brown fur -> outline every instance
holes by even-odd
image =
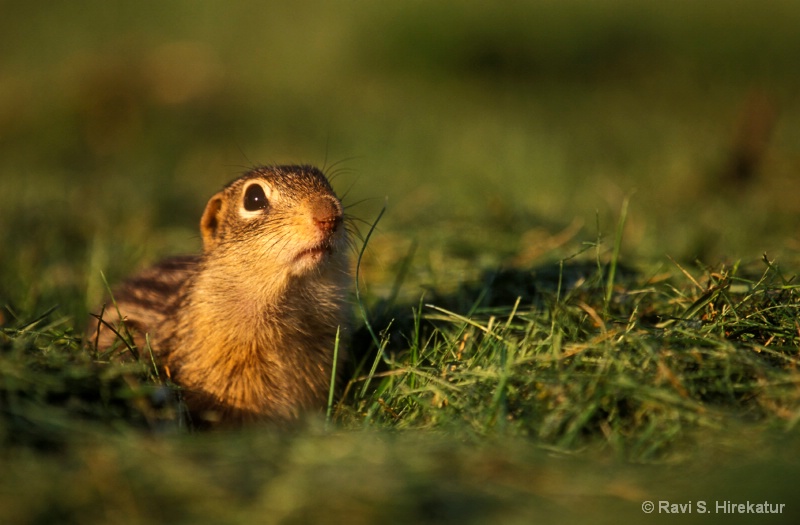
[[[308,166],[274,166],[258,168],[229,184],[209,200],[200,223],[204,246],[203,255],[167,260],[124,283],[114,294],[124,325],[135,332],[135,345],[145,349],[145,332],[157,359],[183,391],[186,404],[194,420],[233,423],[251,420],[291,421],[304,411],[324,407],[331,379],[334,343],[337,329],[341,329],[341,339],[346,341],[347,323],[346,291],[350,278],[346,232],[342,222],[342,207],[321,171]],[[244,193],[253,182],[263,185],[268,203],[266,210],[246,211],[243,206]],[[113,330],[99,323],[98,349],[109,350],[118,338]]]

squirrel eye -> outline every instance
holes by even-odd
[[[260,184],[252,184],[246,189],[243,204],[246,211],[256,211],[262,209],[266,209],[268,205],[268,201],[263,189]]]

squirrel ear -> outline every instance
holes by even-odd
[[[200,222],[200,228],[203,240],[204,251],[209,251],[217,242],[218,229],[220,220],[220,216],[223,200],[221,192],[213,196],[207,204]]]

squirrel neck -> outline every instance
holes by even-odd
[[[223,264],[218,260],[206,260],[187,293],[187,307],[178,323],[185,343],[173,349],[170,361],[174,362],[178,378],[202,378],[195,384],[183,384],[187,389],[198,391],[218,404],[237,410],[259,412],[268,406],[291,407],[292,411],[323,404],[330,384],[333,359],[332,343],[339,327],[345,328],[347,317],[342,306],[345,300],[346,270],[338,259],[316,272],[300,276],[290,275],[285,268],[259,268],[257,275],[270,276],[262,281],[253,277],[253,266],[243,273],[241,265]],[[276,398],[286,402],[275,403]],[[281,414],[290,417],[297,414]]]
[[[270,324],[280,323],[281,318],[296,319],[306,317],[313,318],[315,324],[332,322],[339,317],[340,306],[343,302],[348,276],[346,264],[334,257],[324,268],[301,275],[294,275],[287,269],[286,265],[266,262],[242,270],[241,259],[229,261],[223,258],[207,259],[202,262],[203,269],[196,274],[196,279],[190,291],[192,304],[208,310],[213,317],[236,322],[233,324],[251,323],[254,330],[265,321]]]

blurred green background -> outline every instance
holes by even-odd
[[[66,314],[79,315],[102,297],[101,269],[114,281],[165,254],[199,250],[196,225],[208,196],[254,163],[310,162],[328,168],[353,215],[371,223],[386,201],[387,210],[365,265],[367,280],[379,294],[414,239],[419,243],[410,287],[464,280],[471,269],[512,262],[530,264],[546,258],[552,235],[569,254],[613,232],[623,199],[632,198],[622,251],[629,261],[684,260],[718,261],[797,255],[797,173],[800,168],[800,67],[800,7],[794,1],[647,2],[634,0],[510,2],[378,2],[301,0],[290,2],[205,2],[125,3],[85,1],[44,5],[3,1],[0,29],[0,298],[27,314],[58,302]]]
[[[34,318],[53,306],[78,333],[104,293],[100,272],[112,283],[165,255],[198,251],[197,223],[206,201],[219,187],[254,164],[308,162],[327,168],[351,215],[370,223],[387,206],[364,262],[365,290],[370,299],[388,294],[407,254],[415,254],[401,294],[416,305],[422,289],[450,289],[498,266],[538,267],[574,254],[599,240],[608,248],[626,197],[631,199],[622,244],[622,262],[634,266],[700,262],[710,264],[757,261],[765,252],[791,271],[798,267],[798,175],[800,168],[800,4],[792,0],[670,1],[600,0],[385,2],[363,1],[219,2],[186,0],[166,2],[79,1],[60,3],[0,2],[0,307],[0,326]],[[290,516],[298,522],[340,516],[352,523],[436,521],[437,515],[459,523],[504,517],[515,523],[560,522],[565,517],[616,524],[620,515],[641,520],[641,499],[757,498],[789,503],[797,474],[796,438],[747,435],[732,424],[686,453],[681,469],[564,460],[529,442],[465,444],[449,437],[310,432],[292,440],[255,431],[230,436],[193,434],[152,441],[123,427],[119,436],[77,434],[60,455],[23,448],[6,456],[0,506],[8,520],[32,523],[86,522],[252,522],[253,516]],[[729,516],[694,515],[662,522],[729,522]],[[53,420],[52,429],[72,436],[79,423]],[[343,506],[337,498],[339,488],[351,496]]]

